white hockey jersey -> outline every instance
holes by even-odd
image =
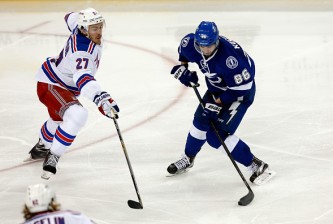
[[[101,92],[101,88],[94,78],[95,74],[98,69],[102,53],[102,44],[100,45],[96,44],[78,31],[77,24],[78,13],[70,13],[65,16],[65,20],[71,33],[63,49],[57,57],[48,57],[37,73],[36,78],[37,81],[59,86],[73,92],[77,97],[81,94],[92,100],[97,93]]]
[[[65,211],[59,211],[55,212],[43,213],[32,218],[32,219],[28,220],[21,224],[96,224],[84,215],[82,213],[68,210]]]

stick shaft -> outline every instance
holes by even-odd
[[[214,123],[211,120],[210,124],[216,135],[222,145],[228,156],[231,161],[236,169],[239,175],[248,189],[248,190],[252,192],[252,190],[246,180],[239,168],[232,156],[229,150],[224,141],[220,135]],[[200,104],[204,110],[205,106],[203,100],[201,97],[199,92],[196,86],[192,86],[200,103]]]
[[[116,117],[112,117],[113,120],[119,137],[122,147],[130,172],[131,176],[136,192],[139,202],[143,208],[143,205],[137,185],[134,174],[128,154],[126,149],[125,144],[122,137],[118,123],[116,120]]]

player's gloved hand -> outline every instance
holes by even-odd
[[[183,84],[188,87],[191,86],[191,82],[195,84],[199,83],[198,82],[198,77],[195,71],[190,71],[187,69],[187,65],[177,65],[173,67],[170,73]]]
[[[214,120],[212,119],[217,119],[221,109],[222,109],[222,106],[212,103],[206,103],[205,106],[203,114],[203,116],[209,117],[207,118]]]
[[[101,92],[101,93],[96,95],[94,98],[94,102],[97,106],[100,112],[104,115],[111,118],[114,117],[118,118],[118,117],[117,113],[119,112],[119,108],[117,104],[111,97],[109,93],[105,92]]]

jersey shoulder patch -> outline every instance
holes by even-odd
[[[189,46],[190,43],[194,41],[194,35],[195,34],[191,33],[187,35],[181,40],[180,46],[183,48],[187,48],[185,47]]]
[[[188,43],[189,43],[190,37],[186,37],[181,40],[181,45],[183,48],[187,47]]]

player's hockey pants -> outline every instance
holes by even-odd
[[[236,136],[234,134],[242,120],[248,108],[252,102],[242,102],[236,101],[231,104],[223,106],[218,117],[218,119],[213,121],[214,124],[218,131],[220,136],[224,141],[233,158],[238,162],[245,166],[249,166],[253,158],[253,154],[252,154],[248,145]],[[216,134],[212,128],[210,122],[211,122],[207,116],[202,116],[203,112],[203,108],[199,105],[195,113],[192,126],[188,134],[187,140],[185,148],[185,153],[187,156],[194,157],[198,153],[205,142],[214,148],[224,151],[223,147],[221,143]],[[203,98],[204,102],[208,102],[212,100],[211,94],[207,91]]]

